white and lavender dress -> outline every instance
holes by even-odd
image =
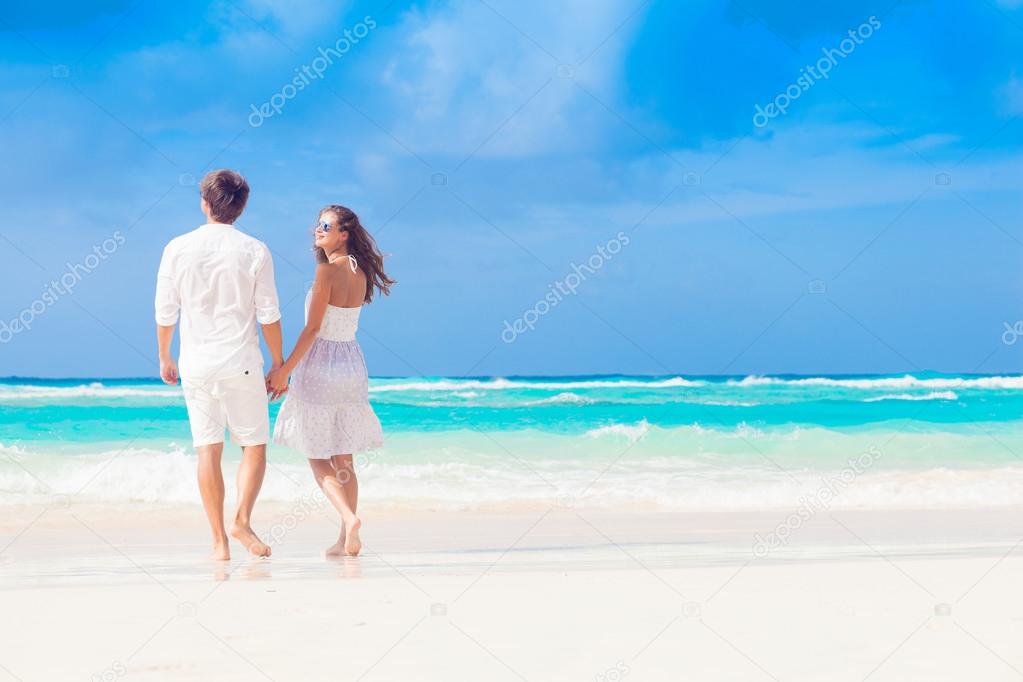
[[[383,442],[381,425],[368,400],[368,374],[361,350],[355,338],[361,307],[348,308],[328,305],[317,338],[293,371],[290,386],[275,423],[273,442],[298,451],[313,459],[327,459],[334,455],[353,454],[380,447]],[[310,291],[306,298],[307,316],[311,295]]]

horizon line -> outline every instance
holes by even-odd
[[[669,378],[726,379],[756,377],[789,378],[846,378],[869,377],[893,377],[927,375],[938,375],[960,377],[970,376],[977,377],[1023,376],[1023,370],[1003,372],[953,372],[937,370],[914,370],[889,372],[850,372],[830,373],[826,372],[806,373],[778,372],[723,374],[707,374],[678,372],[657,374],[635,373],[548,374],[457,375],[421,375],[417,374],[399,375],[370,375],[369,379],[438,379],[483,380],[601,379],[620,378],[663,379]],[[116,381],[163,382],[158,376],[36,376],[10,375],[0,377],[0,382],[27,381],[76,381],[89,382]]]

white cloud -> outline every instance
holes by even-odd
[[[914,148],[934,165],[923,160],[907,146],[894,143],[888,133],[870,124],[799,125],[782,128],[772,137],[726,141],[705,148],[668,150],[690,171],[700,175],[698,184],[685,185],[685,170],[656,151],[609,168],[605,165],[595,174],[582,165],[560,168],[560,176],[572,177],[575,185],[592,191],[533,204],[521,223],[536,226],[597,224],[609,218],[613,224],[631,226],[650,212],[643,224],[667,226],[735,220],[729,214],[744,219],[901,204],[916,200],[927,189],[925,200],[944,198],[959,201],[950,189],[967,196],[977,192],[1012,194],[1023,190],[1018,158],[971,159],[960,165],[963,149],[945,151],[945,140],[928,152],[914,140]],[[937,185],[936,176],[944,171],[950,173],[952,186]],[[665,203],[651,213],[659,200],[678,184],[678,188]],[[616,179],[613,185],[600,185],[608,175]]]
[[[1008,114],[1015,115],[1023,112],[1023,79],[1017,77],[1014,72],[1008,81],[1001,90],[1001,95],[1003,106]],[[1020,4],[1023,5],[1023,0],[1020,0]]]
[[[420,152],[465,155],[486,141],[478,156],[517,157],[570,148],[595,134],[607,119],[607,112],[594,112],[595,104],[576,84],[589,90],[605,101],[613,102],[621,84],[625,48],[639,20],[621,23],[635,7],[625,2],[586,3],[574,0],[571,7],[548,5],[522,7],[508,3],[466,3],[451,7],[406,12],[393,44],[387,45],[388,60],[378,77],[394,97],[394,126],[396,134]]]
[[[322,32],[325,26],[338,26],[340,18],[352,3],[330,0],[235,0],[221,7],[224,17],[231,16],[231,10],[241,11],[246,16],[245,20],[233,19],[232,22],[248,31],[255,28],[254,22],[280,35],[281,39],[294,49],[301,48],[300,39],[308,35]]]

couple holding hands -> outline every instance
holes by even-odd
[[[212,559],[230,559],[228,532],[255,556],[270,556],[271,550],[250,527],[251,514],[266,471],[266,447],[270,437],[268,401],[285,396],[272,433],[274,442],[301,452],[308,458],[317,484],[341,516],[341,534],[327,550],[327,556],[357,555],[361,549],[358,488],[352,455],[381,446],[382,428],[368,400],[368,374],[355,334],[362,304],[370,302],[376,289],[387,294],[394,281],[383,272],[383,257],[354,212],[341,205],[328,205],[320,211],[314,231],[315,278],[306,298],[306,323],[289,357],[283,355],[279,306],[270,251],[263,243],[233,227],[248,202],[249,186],[240,173],[219,169],[206,175],[200,184],[201,208],[209,222],[170,241],[164,250],[157,278],[155,306],[161,377],[168,385],[181,382],[198,463],[198,484],[213,537]],[[237,510],[229,531],[224,522],[224,482],[221,467],[225,427],[242,451],[237,480]],[[272,360],[272,369],[265,377],[256,326],[261,330]],[[179,362],[171,357],[171,342],[180,319]]]

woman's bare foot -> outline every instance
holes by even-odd
[[[361,550],[362,545],[359,533],[361,526],[361,521],[358,517],[354,517],[351,521],[345,523],[346,531],[344,545],[344,554],[352,556],[357,556]]]
[[[225,561],[230,559],[229,545],[226,536],[222,541],[214,544],[213,551],[208,556],[208,560],[219,561]]]
[[[336,558],[345,556],[344,544],[345,540],[345,527],[344,522],[342,522],[338,538],[336,542],[325,550],[324,554],[326,558]]]
[[[231,535],[245,546],[253,556],[268,557],[272,554],[270,547],[261,541],[248,525],[242,525],[237,523],[232,526]]]

